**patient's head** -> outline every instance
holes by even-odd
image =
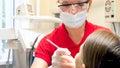
[[[120,68],[120,41],[119,37],[112,33],[104,30],[98,30],[94,32],[86,39],[86,40],[84,44],[80,47],[80,51],[76,56],[75,58],[76,62],[76,68]]]

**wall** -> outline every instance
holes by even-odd
[[[51,3],[51,0],[40,0],[39,3],[40,3],[39,8],[40,9],[39,12],[40,10],[39,15],[37,15],[37,11],[36,13],[37,9],[36,3],[37,5],[36,1],[38,0],[30,0],[30,3],[32,3],[34,7],[34,11],[35,15],[39,16],[53,16],[53,15],[50,11],[51,5],[50,7]],[[54,23],[42,22],[37,22],[33,20],[32,22],[31,20],[30,26],[35,32],[46,33],[50,32],[53,28],[54,30]]]
[[[40,0],[39,3],[40,3],[39,8],[40,6],[40,15],[44,16],[42,15],[47,16],[51,16],[52,15],[51,11],[51,7],[52,9],[55,5],[55,0],[50,1],[52,0]],[[29,0],[31,4],[32,3],[34,7],[34,11],[36,15],[36,6],[37,8],[36,3],[37,5],[36,1],[38,0]]]
[[[110,28],[111,30],[112,28],[111,23],[109,23],[105,22],[105,18],[104,15],[105,17],[104,10],[104,0],[93,0],[90,10],[88,16],[88,20],[93,23],[99,25]]]

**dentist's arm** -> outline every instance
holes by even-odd
[[[32,68],[48,68],[48,67],[47,63],[43,60],[39,58],[35,58],[33,63],[31,67]]]

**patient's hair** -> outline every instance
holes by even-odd
[[[83,47],[83,63],[85,64],[85,68],[120,68],[120,38],[116,35],[111,32],[103,30],[98,30],[96,31],[89,36],[86,40]]]

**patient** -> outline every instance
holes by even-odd
[[[75,58],[76,68],[120,68],[120,38],[114,34],[113,33],[102,30],[99,30],[93,33],[86,39],[85,43],[81,46],[80,51],[76,56]]]

